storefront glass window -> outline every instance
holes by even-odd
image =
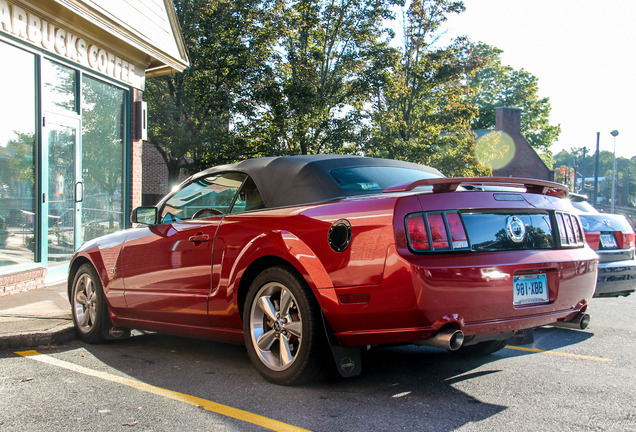
[[[44,90],[43,95],[43,102],[45,110],[61,110],[76,111],[76,71],[70,68],[43,58],[42,65],[42,73]]]
[[[85,188],[84,201],[82,205],[82,242],[123,228],[124,221],[122,188],[123,178],[123,158],[127,127],[126,108],[127,92],[123,90],[85,75],[82,81],[82,179]]]
[[[77,124],[65,124],[64,120],[56,118],[50,114],[47,119],[44,137],[48,150],[48,232],[47,245],[49,266],[61,265],[69,261],[75,249],[75,209],[77,204],[74,199],[75,171],[74,156],[77,143]]]
[[[36,115],[35,110],[35,60],[34,55],[0,41],[0,57],[5,65],[0,70],[0,81],[3,86],[3,101],[0,105],[0,268],[9,265],[33,263],[35,255],[35,229],[34,156]]]

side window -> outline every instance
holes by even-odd
[[[227,214],[239,190],[247,175],[240,173],[224,173],[197,178],[176,192],[166,203],[161,213],[161,223],[168,223],[188,219],[196,219],[207,218]]]
[[[265,206],[262,198],[254,182],[250,176],[245,181],[232,208],[231,213],[236,213],[264,208]]]

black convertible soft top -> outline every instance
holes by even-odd
[[[207,176],[211,174],[231,171],[245,173],[252,177],[261,194],[265,204],[269,208],[304,204],[324,201],[351,196],[378,193],[378,190],[349,190],[339,187],[329,173],[334,170],[361,167],[400,167],[424,172],[422,178],[439,177],[444,177],[438,170],[430,167],[409,162],[386,159],[346,155],[326,155],[311,155],[268,157],[249,159],[235,163],[214,167],[199,173],[194,177]]]

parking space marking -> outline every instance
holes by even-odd
[[[559,352],[548,350],[544,350],[533,348],[529,348],[517,346],[512,346],[508,345],[504,348],[515,350],[531,352],[536,353],[540,353],[553,355],[567,357],[600,362],[612,362],[612,359],[597,357],[582,355],[567,353]]]
[[[299,432],[307,430],[256,414],[204,399],[155,386],[130,378],[123,377],[91,369],[65,361],[32,350],[28,351],[15,352],[15,354],[43,363],[86,375],[123,385],[142,391],[177,401],[183,402],[196,407],[218,414],[263,427],[274,431],[287,432]]]

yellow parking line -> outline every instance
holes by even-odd
[[[158,387],[133,379],[119,376],[104,372],[94,370],[42,354],[36,351],[22,351],[15,354],[25,357],[47,364],[55,366],[79,373],[127,386],[149,393],[185,403],[228,417],[257,425],[274,431],[287,432],[298,432],[307,430],[259,415],[193,396]]]
[[[508,345],[504,348],[515,350],[554,355],[559,356],[574,358],[588,360],[600,362],[612,362],[612,359],[597,357],[581,355],[545,350],[515,346],[510,346]]]

